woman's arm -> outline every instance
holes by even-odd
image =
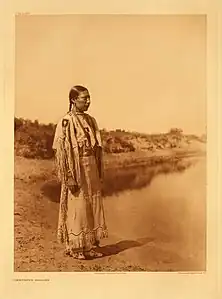
[[[60,181],[66,185],[71,191],[74,191],[78,189],[76,181],[70,168],[69,158],[70,158],[68,151],[71,147],[69,145],[69,138],[67,138],[69,127],[69,122],[67,119],[63,120],[58,125],[56,130],[55,137],[53,145],[54,145],[54,149],[56,160],[57,170],[58,176]],[[67,146],[67,142],[68,144],[68,149]]]
[[[95,129],[95,134],[97,141],[98,144],[96,148],[96,155],[97,165],[99,173],[99,176],[102,181],[104,177],[104,171],[103,154],[103,149],[101,136],[99,128],[97,123],[95,119],[96,118],[91,117],[93,123],[94,131]]]

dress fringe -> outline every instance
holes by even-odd
[[[73,252],[82,251],[87,251],[91,249],[92,249],[93,245],[97,243],[95,242],[98,241],[104,238],[107,238],[108,236],[108,232],[107,228],[101,227],[97,227],[99,228],[94,229],[91,231],[86,231],[88,232],[82,231],[78,234],[71,233],[67,234],[68,238],[69,239],[63,241],[66,243],[66,249],[68,250],[72,250]]]

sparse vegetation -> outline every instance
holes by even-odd
[[[110,154],[117,153],[131,153],[137,151],[143,151],[154,152],[157,150],[179,148],[189,144],[193,139],[202,142],[206,142],[206,136],[204,135],[200,138],[196,136],[183,134],[182,130],[173,127],[168,133],[156,134],[145,134],[134,132],[129,132],[119,129],[112,131],[101,130],[102,139],[105,153]],[[51,159],[53,156],[52,144],[56,125],[51,123],[49,124],[41,124],[36,120],[34,122],[20,118],[15,118],[15,140],[14,147],[16,155],[28,158],[47,159]]]

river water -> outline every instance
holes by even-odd
[[[159,175],[154,178],[147,187],[141,189],[122,192],[118,195],[114,195],[106,198],[105,205],[106,218],[110,233],[109,243],[122,244],[122,250],[120,250],[120,258],[127,260],[145,267],[150,267],[154,270],[196,270],[200,271],[205,269],[205,262],[206,202],[206,164],[205,158],[201,158],[183,173],[175,173]]]

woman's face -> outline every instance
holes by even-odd
[[[75,101],[75,105],[78,111],[83,112],[88,110],[90,103],[90,96],[88,91],[85,91],[81,92]]]

